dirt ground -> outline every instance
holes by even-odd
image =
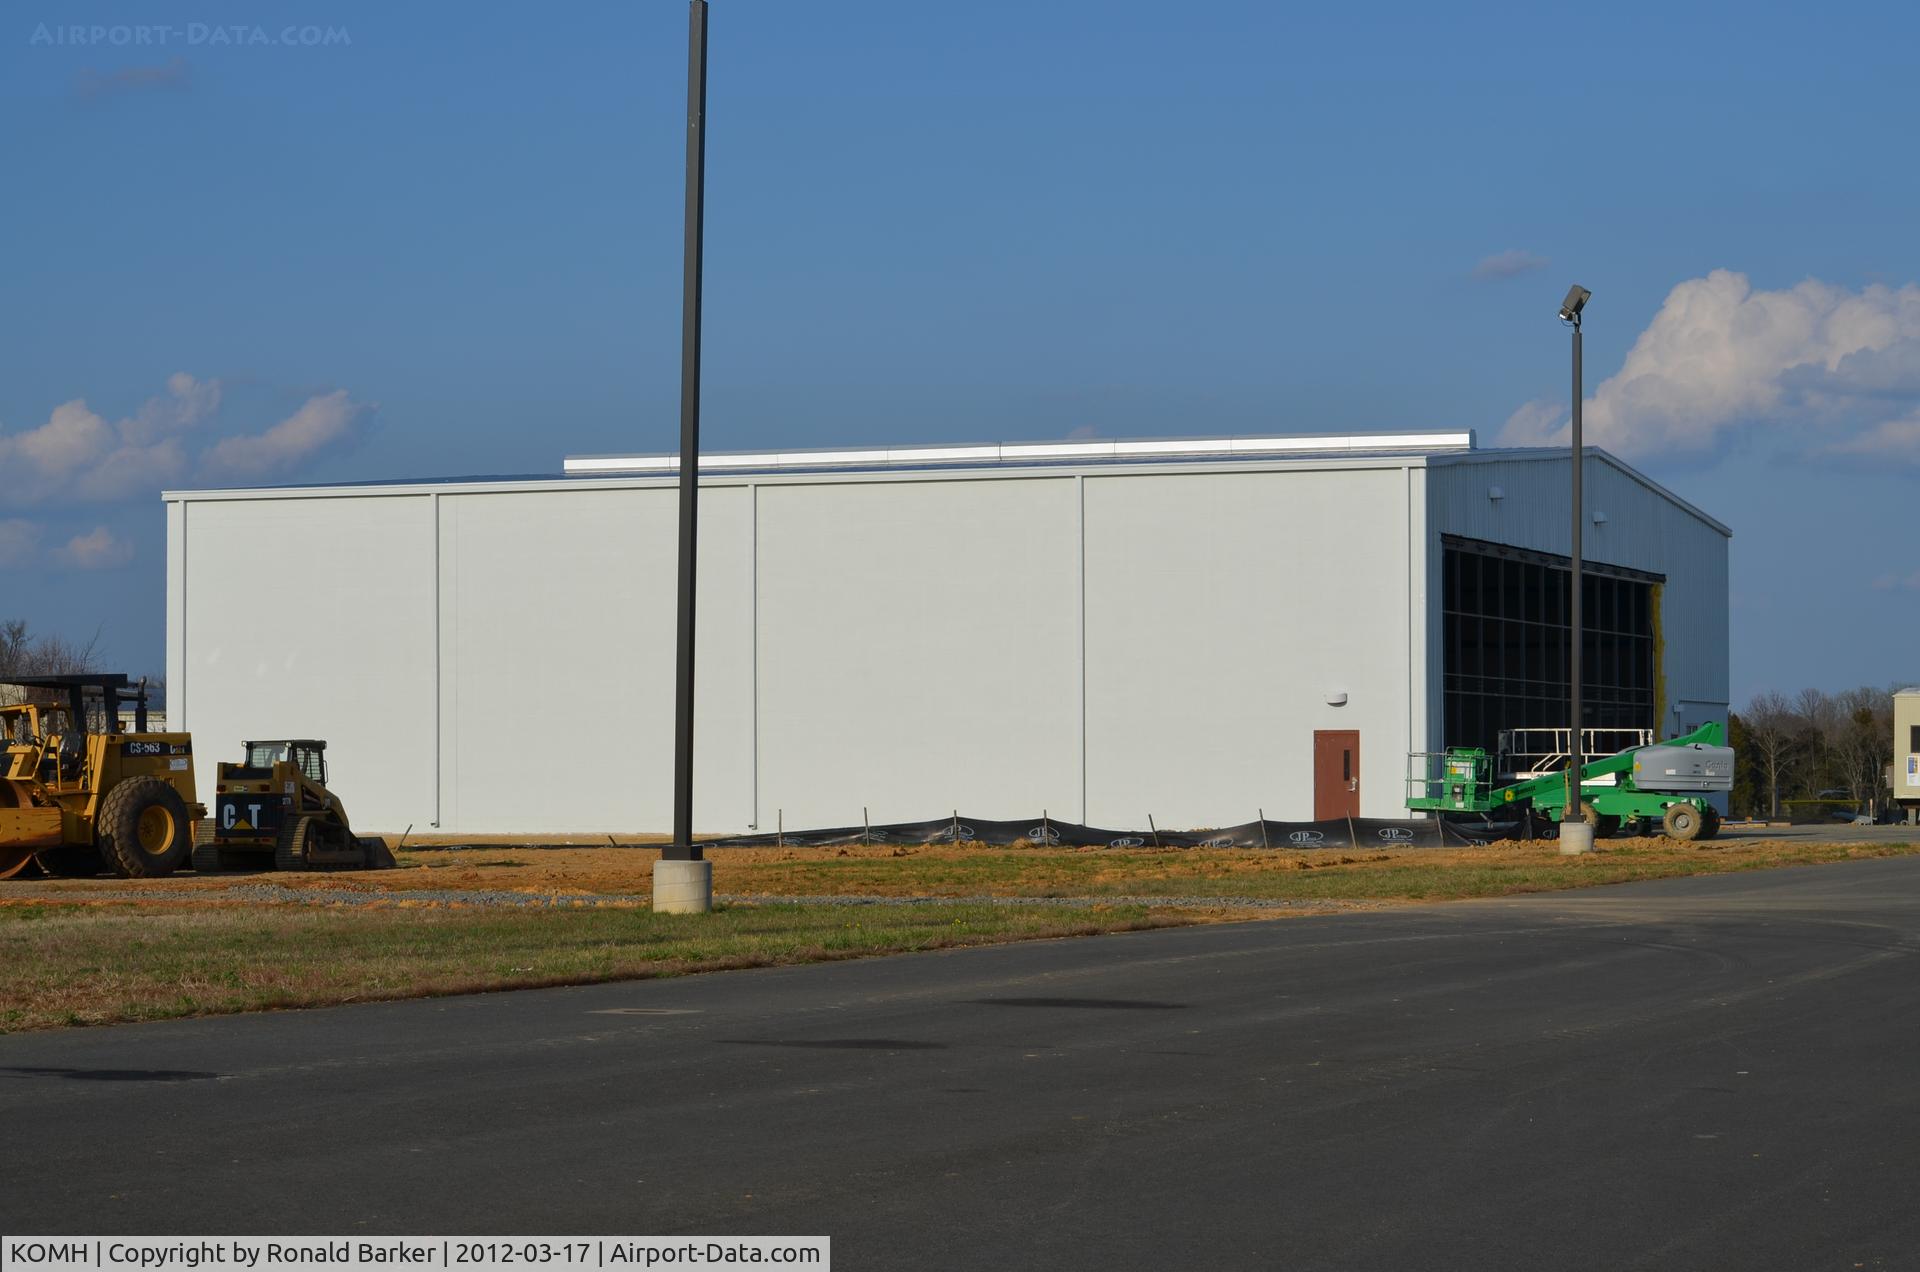
[[[1214,897],[1415,900],[1511,892],[1882,855],[1912,850],[1907,844],[1811,842],[1797,839],[1740,837],[1687,845],[1660,838],[1606,840],[1591,858],[1562,858],[1551,843],[1507,843],[1464,849],[1291,850],[924,846],[710,848],[717,894],[738,896],[1041,897],[1190,894]],[[436,901],[461,892],[640,899],[649,895],[657,846],[638,842],[592,846],[527,846],[524,840],[490,843],[468,840],[456,848],[410,843],[396,853],[398,868],[378,871],[182,874],[161,880],[18,880],[0,885],[0,901],[108,901],[132,891],[144,897],[251,900],[263,884],[319,899],[333,893],[434,894]]]

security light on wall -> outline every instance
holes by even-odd
[[[1591,295],[1590,290],[1575,284],[1570,289],[1559,312],[1559,317],[1564,321],[1572,321],[1577,319]]]
[[[1488,498],[1492,501],[1497,502],[1505,498],[1505,494],[1504,489],[1500,486],[1496,485],[1489,488],[1488,493]]]
[[[1344,706],[1348,701],[1348,695],[1345,691],[1327,690],[1325,696],[1325,701],[1332,706]]]
[[[1607,514],[1603,511],[1595,511],[1592,515],[1592,523],[1597,526],[1606,524],[1608,520]]]

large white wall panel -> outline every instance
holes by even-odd
[[[430,496],[191,502],[183,506],[185,542],[179,623],[170,616],[170,674],[182,677],[174,691],[194,736],[205,801],[218,759],[238,759],[243,738],[314,737],[328,740],[332,778],[357,826],[370,831],[429,825],[434,817],[434,539]]]
[[[1409,714],[1409,524],[1406,475],[1398,469],[1086,477],[1086,638],[1089,819],[1118,829],[1145,826],[1149,813],[1161,826],[1192,827],[1251,821],[1262,806],[1271,818],[1299,819],[1313,816],[1313,733],[1319,729],[1356,729],[1361,735],[1361,807],[1367,816],[1401,816]],[[1329,689],[1350,695],[1344,707],[1326,703]]]
[[[1073,477],[1051,479],[771,485],[759,487],[759,641],[761,822],[771,826],[779,809],[793,827],[858,823],[864,804],[875,821],[937,818],[957,806],[977,816],[1078,815],[1081,790],[1078,559],[1078,504]]]
[[[443,830],[544,833],[668,830],[672,819],[677,491],[659,488],[440,495],[442,578],[441,623]],[[752,823],[751,574],[751,490],[731,486],[701,493],[695,770],[696,831],[738,831]]]

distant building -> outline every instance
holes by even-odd
[[[1563,449],[1477,450],[1469,432],[718,455],[702,460],[695,825],[703,834],[944,817],[1053,817],[1124,829],[1321,816],[1403,816],[1408,753],[1464,743],[1494,750],[1504,729],[1566,726],[1569,457]],[[323,736],[358,826],[472,832],[666,831],[671,821],[676,478],[665,456],[574,460],[559,478],[168,492],[168,684],[170,719],[212,752],[248,737]],[[1587,467],[1587,724],[1669,736],[1726,717],[1728,694],[1728,528],[1615,458],[1592,449]]]
[[[1892,790],[1896,803],[1907,811],[1907,819],[1910,824],[1920,822],[1920,685],[1894,693],[1893,722],[1894,722]]]
[[[146,726],[148,732],[167,732],[167,715],[164,709],[149,708],[146,713]],[[119,732],[133,732],[137,726],[137,714],[133,707],[123,706],[118,711]]]

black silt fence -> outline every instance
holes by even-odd
[[[1463,822],[1356,818],[1298,822],[1263,820],[1205,830],[1113,830],[1042,817],[1009,820],[977,818],[956,813],[939,820],[780,831],[705,841],[710,847],[791,845],[800,846],[981,844],[988,847],[1022,843],[1084,847],[1136,848],[1141,847],[1286,849],[1431,848],[1474,846],[1529,836],[1526,822]]]

